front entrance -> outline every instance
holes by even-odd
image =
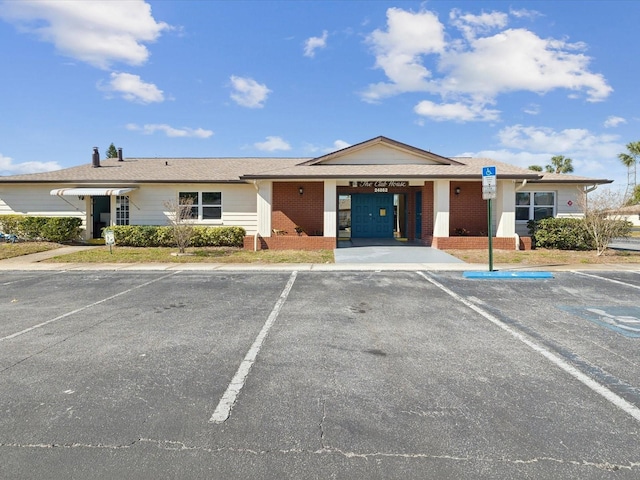
[[[110,224],[110,196],[91,196],[91,211],[93,231],[92,232],[92,238],[96,239],[102,237],[102,229]]]
[[[394,194],[353,194],[351,197],[351,238],[393,238],[394,226]]]

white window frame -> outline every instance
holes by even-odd
[[[200,223],[217,224],[221,224],[223,216],[223,195],[222,191],[215,191],[206,190],[202,191],[180,191],[178,194],[178,202],[184,196],[197,194],[197,202],[194,200],[192,207],[193,214],[192,219]],[[219,208],[220,212],[220,218],[204,218],[205,210],[207,208]],[[220,199],[219,202],[203,204],[203,196],[207,194],[218,194]]]
[[[124,195],[120,196],[116,196],[115,202],[116,206],[116,225],[130,225],[130,201],[129,196]]]
[[[535,219],[535,208],[552,208],[552,217],[556,218],[557,212],[557,191],[517,191],[515,198],[515,204],[516,222],[522,224]],[[553,196],[553,204],[536,204],[535,202],[536,194],[543,194],[547,195],[549,194]],[[529,204],[518,204],[518,194],[529,194]],[[528,208],[528,217],[526,220],[518,219],[518,210]]]

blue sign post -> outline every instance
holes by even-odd
[[[492,236],[492,200],[496,198],[497,184],[497,174],[495,166],[485,166],[482,170],[482,177],[483,199],[488,200],[488,238],[489,260],[489,271],[493,272],[493,259]]]

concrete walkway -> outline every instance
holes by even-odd
[[[443,251],[416,243],[410,243],[391,238],[387,239],[355,239],[339,241],[338,246],[334,251],[335,264],[390,263],[397,264],[414,263],[438,263],[453,264],[464,263],[463,261]]]

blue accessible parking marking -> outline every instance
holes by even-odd
[[[518,271],[466,271],[462,273],[464,278],[475,279],[546,279],[553,278],[553,275],[549,272]]]
[[[595,307],[579,307],[559,306],[558,308],[591,321],[599,325],[630,338],[640,338],[640,307],[599,306]]]

